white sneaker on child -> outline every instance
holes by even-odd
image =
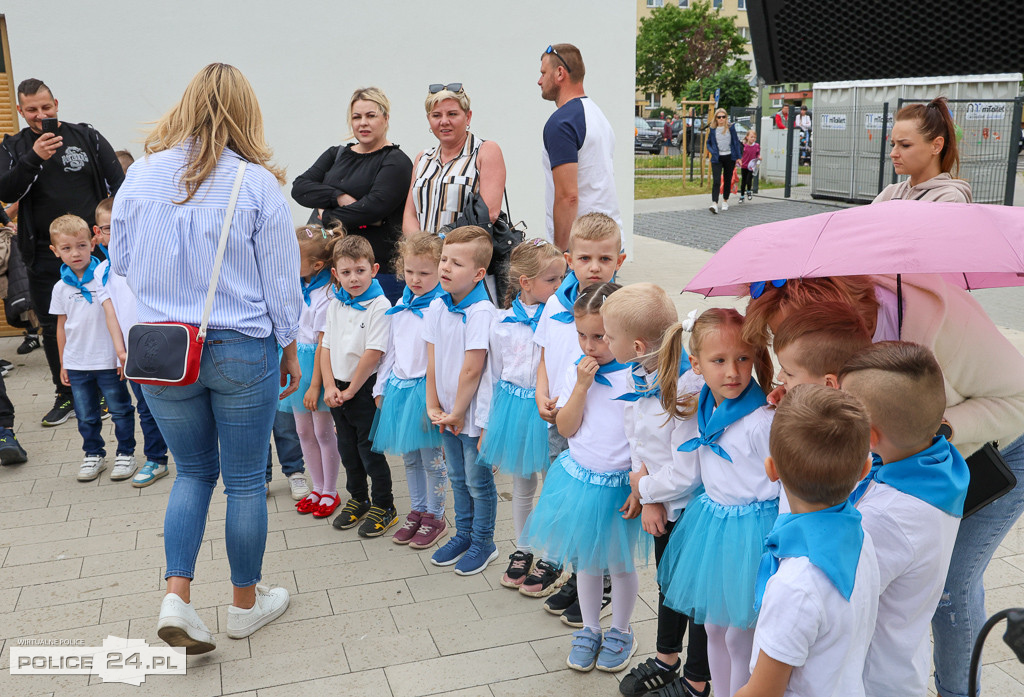
[[[310,489],[304,474],[299,471],[288,476],[292,500],[299,501],[309,495]]]
[[[105,457],[98,455],[87,455],[84,459],[77,476],[78,481],[91,481],[97,478],[101,472],[106,469]]]
[[[133,476],[137,468],[137,463],[134,455],[126,454],[118,454],[115,458],[115,463],[110,476],[110,480],[117,481],[127,479]]]

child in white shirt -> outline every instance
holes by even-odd
[[[427,344],[423,337],[429,305],[444,293],[438,281],[438,267],[443,242],[434,234],[421,232],[404,236],[399,243],[398,268],[402,269],[406,285],[401,302],[386,313],[392,318],[387,350],[373,392],[379,409],[371,436],[374,451],[400,455],[405,465],[411,508],[405,522],[392,537],[395,544],[406,544],[415,549],[425,549],[434,545],[447,528],[444,512],[448,480],[439,430],[430,423],[426,409]]]
[[[82,437],[85,456],[77,477],[79,481],[93,481],[106,467],[106,453],[101,428],[100,393],[106,399],[108,410],[114,422],[117,448],[111,480],[129,479],[136,470],[135,456],[134,410],[119,369],[126,357],[124,340],[110,299],[100,277],[95,275],[99,262],[90,255],[93,247],[91,229],[82,218],[69,214],[58,217],[50,226],[51,250],[62,260],[61,279],[54,287],[49,312],[57,317],[57,335],[61,364],[61,381],[72,389],[78,429]]]
[[[110,225],[113,197],[107,197],[97,205],[95,213],[96,223],[93,227],[93,241],[105,257],[96,270],[96,274],[106,288],[113,305],[126,348],[130,329],[137,321],[137,301],[127,282],[126,278],[110,272],[106,247],[110,239]],[[132,486],[138,488],[146,487],[168,474],[168,449],[158,426],[148,407],[142,386],[129,379],[128,383],[136,399],[136,407],[143,435],[145,462],[132,479]]]
[[[943,421],[946,402],[944,380],[937,361],[928,349],[908,342],[878,342],[850,359],[839,374],[841,388],[859,398],[866,407],[871,419],[871,451],[876,455],[873,468],[851,497],[863,517],[863,527],[874,539],[880,574],[878,617],[864,669],[865,694],[871,697],[886,695],[926,695],[929,669],[929,626],[944,587],[970,477],[965,460],[946,438],[935,435]]]
[[[325,404],[330,407],[336,430],[338,447],[346,474],[346,489],[351,497],[333,522],[335,529],[350,529],[364,520],[357,533],[363,537],[379,537],[397,522],[390,469],[385,456],[372,451],[370,437],[376,406],[372,395],[378,366],[387,347],[390,319],[385,313],[392,307],[375,277],[379,268],[368,240],[358,235],[349,235],[337,241],[332,248],[335,285],[328,307],[324,331],[321,342],[321,366]],[[337,506],[338,499],[328,503],[326,495],[321,497],[318,514]]]
[[[862,671],[877,615],[879,578],[872,539],[862,528],[860,512],[847,500],[849,493],[870,468],[870,460],[865,453],[870,430],[867,412],[856,398],[824,385],[802,384],[793,388],[780,403],[771,427],[770,454],[765,466],[771,480],[781,480],[793,513],[780,515],[767,539],[767,550],[758,573],[755,602],[760,608],[750,663],[751,680],[735,694],[739,697],[781,693],[789,697],[863,697]]]
[[[489,413],[478,415],[479,426],[486,428],[488,420],[496,426],[482,437],[480,460],[513,477],[512,506],[517,545],[500,584],[530,597],[546,597],[563,585],[567,575],[549,562],[539,559],[519,539],[528,516],[533,509],[539,475],[547,471],[549,464],[547,423],[539,416],[535,399],[535,389],[541,349],[534,341],[534,334],[546,302],[562,280],[566,265],[563,254],[557,247],[543,240],[535,239],[520,244],[511,252],[508,283],[510,307],[496,314],[490,330],[489,374],[493,395]]]
[[[440,283],[446,293],[431,303],[423,335],[427,345],[428,366],[427,371],[426,406],[431,423],[440,428],[455,507],[456,534],[430,557],[435,566],[455,565],[455,574],[470,575],[482,572],[499,555],[493,540],[496,513],[497,495],[491,467],[477,462],[480,429],[474,417],[481,401],[489,398],[488,382],[480,383],[485,371],[491,321],[495,311],[483,283],[493,250],[490,235],[477,226],[462,226],[445,235],[439,267]]]

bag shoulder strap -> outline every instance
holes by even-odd
[[[210,318],[217,285],[222,264],[226,249],[231,224],[238,197],[243,179],[246,166],[246,161],[240,160],[221,231],[210,283],[206,299],[198,335],[200,339],[205,338]]]

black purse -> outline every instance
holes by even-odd
[[[515,225],[510,224],[510,215],[504,210],[500,211],[496,220],[491,223],[489,209],[479,192],[477,179],[474,183],[474,187],[462,211],[450,229],[470,225],[479,226],[488,232],[492,239],[493,251],[492,259],[504,258],[510,255],[513,248],[525,240],[526,224],[521,221]],[[509,208],[506,189],[504,195],[506,209]]]
[[[987,443],[966,459],[970,474],[970,480],[964,504],[963,519],[970,516],[1015,488],[1017,484],[1017,479],[993,443]]]

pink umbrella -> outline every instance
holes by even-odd
[[[948,282],[966,289],[1024,286],[1024,207],[896,200],[744,228],[723,246],[692,279],[684,290],[711,296],[746,294],[748,283],[785,279],[872,274],[887,275],[924,273],[942,275]]]

